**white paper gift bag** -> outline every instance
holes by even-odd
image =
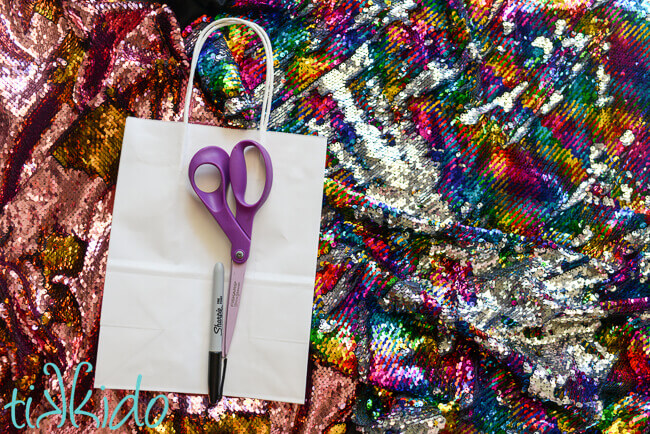
[[[189,185],[187,166],[190,156],[205,146],[217,145],[228,152],[242,139],[258,140],[268,150],[273,164],[273,185],[268,199],[255,216],[250,253],[235,332],[229,354],[223,395],[303,403],[305,395],[311,315],[327,140],[319,137],[266,132],[272,94],[272,51],[267,51],[267,78],[260,130],[238,130],[187,123],[192,81],[200,49],[211,32],[222,26],[237,23],[249,24],[260,37],[266,36],[260,26],[237,19],[217,20],[204,29],[196,44],[188,89],[183,123],[127,118],[117,181],[102,308],[95,385],[116,389],[133,389],[141,374],[141,390],[201,394],[208,393],[208,352],[211,323],[212,272],[215,262],[224,262],[228,282],[231,243]],[[250,188],[264,184],[264,167],[260,160],[246,156]]]

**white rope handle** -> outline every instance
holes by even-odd
[[[266,59],[266,74],[265,87],[262,106],[261,118],[259,128],[262,138],[265,135],[269,122],[273,93],[273,80],[274,74],[273,55],[273,51],[269,37],[262,27],[253,22],[237,18],[224,18],[215,21],[206,26],[200,33],[194,47],[189,79],[187,86],[186,93],[183,120],[184,124],[188,124],[194,77],[199,55],[204,44],[212,33],[218,29],[229,25],[238,24],[242,24],[248,26],[259,36],[262,41]]]

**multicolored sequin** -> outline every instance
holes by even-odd
[[[650,425],[650,260],[649,105],[650,30],[647,4],[635,1],[490,1],[400,0],[268,1],[234,0],[226,14],[251,19],[266,28],[273,42],[276,71],[271,130],[328,137],[328,158],[312,324],[308,401],[304,406],[233,398],[209,408],[206,397],[169,395],[172,412],[158,429],[162,432],[450,433],[645,433]],[[180,32],[168,10],[133,2],[1,1],[0,134],[3,139],[0,202],[1,301],[0,400],[5,403],[15,385],[32,385],[35,400],[54,387],[41,372],[47,361],[66,367],[94,359],[114,182],[124,120],[127,115],[178,120],[192,43],[207,17]],[[210,40],[201,57],[193,121],[253,127],[258,112],[264,74],[261,45],[250,30],[232,26]],[[116,402],[128,392],[96,392]],[[0,422],[10,428],[6,411]],[[100,410],[99,398],[88,406]],[[82,386],[92,388],[91,374]]]

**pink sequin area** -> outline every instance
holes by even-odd
[[[18,426],[33,427],[38,416],[52,409],[44,396],[47,391],[58,404],[61,391],[56,376],[43,372],[47,363],[60,367],[68,399],[76,368],[81,362],[95,363],[106,258],[111,225],[111,212],[124,123],[128,116],[179,121],[189,65],[178,26],[169,8],[138,2],[34,0],[28,1],[2,0],[0,6],[0,204],[0,404],[10,403],[15,388],[18,400],[30,401],[30,420],[25,420],[25,406],[17,407],[15,422],[9,410],[0,412],[0,432],[11,432]],[[169,395],[170,409],[162,425],[169,433],[189,424],[236,424],[240,414],[257,421],[253,425],[270,427],[270,420],[286,421],[280,413],[293,414],[293,407],[274,406],[260,401],[232,399],[208,410],[206,398]],[[129,391],[104,391],[93,389],[93,374],[82,369],[76,382],[76,406],[90,390],[93,394],[82,409],[103,418],[105,403],[112,410]],[[93,418],[77,415],[75,428],[68,414],[61,428],[59,415],[40,420],[40,432],[87,432],[96,429]],[[206,108],[200,92],[194,91],[192,121],[221,125],[221,116]],[[120,432],[144,430],[130,417]],[[140,392],[140,401],[146,403],[157,394]],[[143,418],[145,408],[141,404],[139,420]],[[160,404],[151,411],[160,415]],[[201,421],[187,419],[192,414]]]

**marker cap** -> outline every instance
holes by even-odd
[[[210,404],[214,404],[221,400],[223,388],[222,359],[223,360],[221,352],[209,352],[209,376],[208,380],[209,384],[209,398]],[[224,368],[223,372],[225,375],[225,370]]]

